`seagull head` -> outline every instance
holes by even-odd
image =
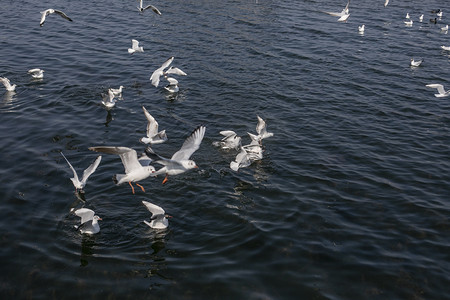
[[[93,220],[97,220],[98,222],[98,220],[102,220],[102,218],[96,215],[93,217]]]

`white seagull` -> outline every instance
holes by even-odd
[[[341,16],[345,15],[349,13],[349,8],[350,0],[349,0],[347,4],[343,10],[342,11],[338,13],[332,12],[324,12],[330,15],[334,16],[343,17]]]
[[[410,16],[408,12],[405,17],[406,19],[410,19]]]
[[[413,20],[408,20],[410,21],[404,21],[404,22],[407,27],[411,27],[413,24]]]
[[[338,20],[340,22],[347,22],[348,17],[349,19],[350,14],[345,14],[341,16]]]
[[[126,147],[102,146],[95,147],[90,147],[89,150],[99,152],[110,154],[114,154],[119,155],[122,161],[125,170],[125,174],[117,174],[112,177],[116,185],[119,185],[123,183],[128,182],[132,189],[133,195],[135,192],[132,182],[134,182],[144,193],[145,191],[144,187],[137,183],[137,182],[145,179],[155,173],[155,168],[149,165],[145,165],[148,163],[141,163],[137,156],[137,152],[133,149]]]
[[[262,118],[257,115],[258,122],[256,126],[256,129],[257,135],[254,135],[250,133],[248,133],[252,140],[260,144],[263,139],[271,137],[275,134],[268,132],[267,131],[267,127],[265,122]]]
[[[132,39],[132,47],[130,48],[128,48],[128,53],[132,54],[136,52],[144,52],[144,50],[142,46],[139,46],[139,41],[138,41],[134,39]]]
[[[443,12],[441,9],[436,15],[441,18],[443,16]]]
[[[410,62],[410,66],[413,67],[417,67],[421,65],[424,60],[422,59],[418,60],[414,60],[414,58],[411,58]]]
[[[153,10],[156,14],[161,15],[161,13],[155,6],[151,5],[149,5],[145,7],[143,7],[143,0],[138,0],[140,3],[139,7],[138,5],[138,10],[141,12],[143,12],[148,9],[149,9],[149,8]]]
[[[359,33],[362,34],[364,33],[365,29],[365,25],[364,24],[358,27],[358,29]]]
[[[203,138],[206,130],[206,126],[198,126],[185,141],[180,149],[169,159],[162,157],[158,155],[148,146],[145,152],[149,156],[156,156],[160,159],[154,162],[164,165],[165,166],[154,173],[154,175],[165,174],[166,175],[162,183],[165,184],[167,181],[169,175],[177,175],[185,172],[189,170],[194,168],[198,168],[195,161],[189,159],[195,151],[199,148]]]
[[[219,146],[223,149],[239,149],[241,145],[241,137],[237,136],[237,135],[234,131],[228,130],[224,130],[226,131],[220,131],[219,133],[223,136],[225,137],[219,142],[214,142],[214,146]]]
[[[116,102],[114,93],[113,92],[111,89],[108,89],[108,94],[102,94],[102,98],[103,98],[101,103],[107,108],[111,108],[114,107]]]
[[[439,94],[434,94],[435,97],[445,97],[450,96],[450,90],[446,91],[444,90],[444,86],[440,84],[427,84],[429,85],[425,85],[430,88],[433,88],[437,89],[438,93]]]
[[[385,0],[384,7],[386,7],[388,5],[389,1],[390,0]]]
[[[84,170],[82,180],[80,181],[76,171],[68,160],[64,155],[62,152],[60,152],[68,164],[73,173],[74,177],[70,178],[73,183],[76,192],[83,192],[83,188],[85,187],[88,177],[94,173],[100,163],[102,156],[98,156],[94,162],[86,169]]]
[[[145,115],[148,122],[147,125],[146,133],[146,137],[141,138],[140,141],[143,143],[152,145],[153,144],[159,144],[164,142],[168,139],[166,134],[164,130],[158,132],[158,129],[159,125],[152,115],[148,112],[144,106],[142,106]]]
[[[113,94],[115,96],[121,97],[122,95],[122,91],[124,88],[122,85],[118,88],[120,89],[116,89],[110,88],[109,89]]]
[[[168,85],[163,88],[172,93],[177,93],[179,91],[178,82],[175,78],[171,77],[169,77],[165,76],[166,80],[170,83]]]
[[[187,75],[185,72],[178,68],[170,67],[167,71],[163,71],[171,64],[174,59],[174,57],[173,56],[168,59],[157,69],[153,72],[150,78],[150,80],[155,87],[159,86],[160,78],[161,76],[165,76],[168,74],[173,74],[185,76]]]
[[[43,26],[47,15],[55,13],[59,15],[67,20],[72,22],[72,19],[67,16],[64,12],[58,10],[52,9],[48,9],[46,10],[41,12],[42,16],[41,17],[40,25],[41,27]]]
[[[81,223],[79,226],[75,226],[76,229],[81,231],[81,233],[91,234],[95,234],[99,232],[100,231],[100,227],[98,223],[98,220],[102,220],[99,216],[95,215],[95,213],[93,210],[85,208],[81,208],[74,211],[74,212],[77,216],[81,218]]]
[[[419,18],[419,22],[422,22],[423,20],[424,15],[422,14]]]
[[[28,70],[28,74],[30,74],[31,75],[33,79],[42,79],[44,76],[44,70],[37,68],[32,69]]]
[[[2,82],[8,92],[13,92],[14,90],[15,92],[16,84],[11,85],[10,80],[8,78],[4,77],[0,77],[0,82]]]
[[[441,27],[441,31],[448,31],[449,27],[447,23],[447,25],[443,27]]]
[[[150,217],[150,222],[143,220],[145,221],[142,221],[150,227],[156,229],[164,229],[168,227],[168,219],[166,219],[172,217],[168,215],[166,215],[164,209],[156,205],[146,201],[141,201],[152,214],[151,219]]]
[[[450,46],[441,46],[442,49],[448,51],[450,51]]]
[[[232,170],[237,172],[240,168],[244,168],[250,166],[252,162],[250,159],[248,154],[246,150],[242,147],[239,149],[241,149],[239,153],[237,155],[234,161],[230,162],[230,167]]]

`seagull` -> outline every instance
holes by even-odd
[[[237,155],[234,161],[230,162],[230,167],[232,170],[237,172],[240,168],[244,168],[250,166],[251,164],[252,163],[246,150],[241,146],[240,151]]]
[[[138,6],[138,10],[141,12],[143,12],[148,9],[149,9],[149,8],[153,10],[156,14],[161,15],[161,12],[154,6],[153,5],[149,5],[145,7],[143,7],[143,0],[138,0],[140,3],[139,8]]]
[[[163,131],[158,132],[158,123],[154,118],[146,109],[143,105],[142,107],[145,115],[148,122],[147,125],[146,133],[146,137],[141,138],[140,141],[145,144],[159,144],[164,142],[168,139],[164,129]]]
[[[163,63],[160,68],[156,69],[152,74],[150,78],[150,80],[156,88],[159,84],[160,78],[161,76],[165,76],[168,74],[173,74],[185,76],[187,75],[185,72],[178,68],[170,67],[167,71],[163,71],[173,62],[174,58],[173,56],[172,56]]]
[[[205,126],[198,126],[185,141],[182,146],[170,159],[164,158],[158,155],[149,147],[145,150],[146,154],[150,157],[155,155],[160,159],[155,162],[165,166],[154,173],[155,176],[161,174],[165,173],[166,175],[162,183],[165,184],[167,181],[169,175],[177,175],[185,172],[189,170],[195,168],[199,168],[194,161],[189,159],[195,151],[199,148],[203,138],[206,130]]]
[[[450,46],[441,46],[442,49],[448,51],[450,51]]]
[[[364,24],[358,27],[358,29],[359,33],[362,34],[363,34],[365,29],[365,25]]]
[[[136,52],[144,52],[144,50],[142,46],[139,46],[139,41],[138,41],[134,39],[132,39],[132,47],[130,48],[128,48],[128,53],[132,54]]]
[[[410,16],[408,12],[405,17],[406,19],[410,19]]]
[[[70,178],[73,183],[76,192],[83,192],[83,188],[85,187],[88,177],[93,174],[97,168],[102,158],[102,156],[98,156],[94,162],[86,169],[84,170],[82,180],[80,181],[78,176],[75,170],[71,164],[61,151],[60,152],[68,164],[73,173],[74,177]]]
[[[422,59],[416,61],[416,60],[413,59],[415,58],[411,58],[410,62],[410,66],[413,67],[419,67],[421,65],[424,60]]]
[[[215,142],[214,145],[219,146],[223,149],[239,149],[241,145],[241,137],[237,136],[237,135],[234,131],[228,130],[224,130],[226,131],[220,131],[219,133],[223,136],[225,137],[219,142]]]
[[[261,141],[266,138],[272,137],[275,134],[268,132],[267,133],[266,125],[265,121],[260,117],[257,115],[258,122],[256,126],[256,131],[258,135],[254,135],[250,133],[247,134],[249,134],[253,141],[255,141],[259,144],[261,144]]]
[[[413,23],[413,20],[408,20],[410,21],[404,21],[405,25],[409,27],[411,27]]]
[[[40,25],[41,27],[43,26],[47,15],[55,13],[59,15],[67,20],[72,22],[72,19],[67,16],[64,12],[58,10],[52,9],[48,9],[46,10],[41,12],[42,16],[41,17]]]
[[[444,86],[440,84],[427,84],[429,85],[425,85],[430,88],[433,88],[437,89],[438,93],[439,94],[434,94],[435,97],[445,97],[450,96],[450,90],[446,91],[444,90]]]
[[[122,91],[124,88],[122,85],[118,88],[120,89],[116,89],[110,88],[109,89],[113,94],[115,96],[121,97],[122,95]]]
[[[166,80],[170,83],[168,85],[164,87],[166,90],[172,93],[177,93],[179,91],[178,82],[175,78],[171,77],[169,77],[165,76]]]
[[[423,20],[424,15],[422,14],[419,18],[419,22],[422,22]]]
[[[154,173],[155,173],[155,169],[153,166],[141,164],[137,156],[137,152],[133,149],[126,147],[102,146],[88,148],[89,150],[99,152],[110,154],[114,154],[119,155],[122,161],[125,170],[125,174],[117,174],[112,177],[116,185],[119,185],[123,183],[128,182],[132,189],[132,193],[135,194],[135,191],[132,182],[134,182],[144,193],[145,191],[144,187],[137,183],[137,182],[145,179]]]
[[[447,23],[447,25],[443,27],[441,27],[441,31],[448,31],[449,27]]]
[[[108,95],[102,94],[102,99],[103,97],[102,103],[106,108],[110,108],[114,107],[116,102],[114,93],[113,92],[111,89],[108,89]]]
[[[341,16],[338,20],[340,22],[347,22],[348,17],[349,19],[350,14],[345,14]]]
[[[349,8],[350,0],[349,0],[347,4],[343,10],[339,13],[331,12],[324,12],[330,15],[334,16],[343,17],[341,16],[345,15],[349,13]]]
[[[9,79],[5,77],[0,77],[0,82],[2,82],[8,92],[12,92],[15,91],[16,85],[16,84],[11,85]]]
[[[168,227],[168,219],[166,219],[172,217],[168,215],[166,215],[164,209],[156,205],[146,201],[141,201],[152,214],[151,219],[150,217],[150,222],[144,220],[143,222],[153,229],[164,229]]]
[[[81,208],[74,211],[74,212],[77,216],[81,218],[81,223],[79,226],[75,226],[76,229],[81,231],[81,233],[91,234],[95,234],[99,232],[100,231],[100,227],[98,223],[98,220],[102,220],[99,216],[95,215],[95,213],[93,210],[85,208]]]
[[[390,0],[385,0],[384,7],[386,7],[388,5],[389,1]]]
[[[44,74],[44,70],[37,68],[32,69],[28,70],[28,74],[30,74],[31,75],[33,79],[42,79],[44,77],[43,72]]]
[[[443,11],[441,10],[435,14],[437,15],[437,16],[441,18],[443,15]]]

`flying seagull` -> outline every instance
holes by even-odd
[[[108,89],[108,94],[102,94],[102,99],[101,103],[108,109],[114,107],[116,102],[114,92],[110,89]]]
[[[158,87],[160,81],[160,77],[162,76],[166,76],[169,74],[173,74],[185,76],[187,75],[185,72],[178,68],[170,67],[167,71],[163,71],[173,62],[174,58],[173,56],[168,59],[157,69],[153,72],[150,78],[150,80],[155,87]]]
[[[149,8],[153,10],[156,14],[161,15],[161,13],[155,6],[151,5],[149,5],[145,7],[143,7],[143,0],[138,0],[140,3],[138,9],[140,12],[144,12],[145,10],[149,9]]]
[[[86,169],[84,170],[82,180],[80,181],[78,176],[75,170],[71,164],[61,151],[60,152],[68,164],[73,173],[74,177],[70,178],[73,183],[76,192],[83,192],[83,188],[85,187],[88,177],[93,174],[99,165],[102,158],[101,156],[98,156],[94,162]]]
[[[75,226],[76,229],[81,231],[81,233],[91,234],[95,234],[99,232],[100,231],[100,227],[98,223],[98,220],[102,220],[99,216],[95,215],[95,213],[93,210],[85,208],[81,208],[74,211],[75,215],[76,215],[81,218],[81,223],[79,226]]]
[[[43,26],[47,16],[50,14],[51,14],[55,13],[59,15],[65,19],[72,22],[72,19],[67,16],[64,12],[58,10],[52,9],[48,9],[46,10],[41,12],[42,16],[41,17],[40,25],[41,27]]]
[[[172,217],[168,215],[166,215],[164,209],[156,205],[146,201],[141,201],[152,214],[150,221],[150,222],[144,220],[144,223],[148,225],[150,227],[156,229],[164,229],[168,227],[168,219],[166,219]]]
[[[128,48],[128,53],[132,54],[136,52],[144,52],[144,50],[142,46],[139,46],[139,41],[138,41],[134,39],[132,39],[132,47],[130,48]]]
[[[140,141],[143,143],[152,145],[153,144],[159,144],[164,142],[167,141],[167,136],[164,130],[158,132],[158,123],[154,118],[146,109],[143,105],[142,108],[146,117],[147,121],[146,137],[141,138]]]
[[[42,79],[44,76],[44,70],[37,68],[32,69],[28,70],[28,74],[30,74],[31,75],[33,79]]]
[[[430,88],[434,88],[437,89],[438,93],[439,94],[434,94],[436,98],[437,97],[445,97],[450,96],[450,90],[446,91],[444,90],[444,86],[440,84],[427,84],[429,85],[425,85]]]
[[[237,136],[237,135],[234,131],[230,130],[226,130],[218,132],[223,136],[224,136],[220,142],[214,142],[214,145],[217,146],[221,147],[223,149],[239,149],[241,145],[241,137]]]
[[[162,183],[165,184],[167,181],[169,175],[177,175],[185,172],[189,170],[194,168],[198,168],[195,161],[189,159],[195,151],[199,148],[203,138],[206,130],[205,126],[198,126],[185,141],[180,149],[169,159],[157,155],[149,146],[145,151],[149,157],[156,156],[160,159],[154,162],[164,165],[165,166],[154,173],[155,176],[160,174],[164,174],[166,175]]]
[[[144,187],[137,183],[137,182],[145,179],[154,173],[155,173],[155,167],[141,163],[137,156],[137,152],[133,149],[126,147],[102,146],[95,147],[90,147],[89,150],[99,152],[110,154],[114,154],[119,155],[122,161],[125,170],[125,174],[118,174],[114,175],[113,179],[116,185],[119,185],[123,183],[128,182],[132,189],[132,193],[135,194],[135,191],[132,182],[134,182],[144,193],[145,191]]]
[[[2,82],[8,92],[12,92],[15,91],[16,85],[16,84],[11,85],[9,79],[5,77],[0,77],[0,82]]]

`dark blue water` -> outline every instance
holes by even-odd
[[[450,204],[450,98],[436,98],[426,84],[440,83],[450,89],[450,53],[439,46],[450,46],[450,37],[439,29],[450,21],[449,1],[393,1],[384,9],[382,1],[351,1],[349,22],[343,23],[321,11],[342,11],[346,1],[162,1],[152,3],[162,11],[162,17],[148,11],[139,15],[136,1],[0,1],[0,74],[18,85],[14,94],[0,90],[0,258],[0,293],[3,299],[356,299],[445,299],[450,293]],[[132,147],[141,153],[145,146],[138,141],[145,133],[146,120],[141,108],[144,104],[170,137],[168,142],[157,147],[158,153],[170,157],[194,128],[202,123],[208,128],[200,149],[192,156],[200,169],[172,177],[162,186],[162,176],[141,182],[147,190],[132,194],[129,185],[115,186],[111,175],[124,172],[118,156],[106,154],[86,186],[86,205],[102,217],[100,234],[84,237],[72,227],[80,221],[68,211],[81,206],[74,194],[70,170],[59,152],[63,151],[80,174],[98,155],[87,148],[99,145]],[[221,138],[219,130],[234,130],[248,143],[246,132],[255,132],[256,114],[264,118],[274,137],[264,140],[264,158],[237,173],[228,168],[237,152],[220,150],[211,144]],[[188,73],[187,77],[178,77],[181,91],[175,96],[151,85],[149,75],[171,56],[176,56],[173,64]],[[153,231],[141,221],[150,217],[141,200],[161,205],[172,217],[168,231]],[[124,84],[123,99],[110,112],[100,105],[101,93]],[[73,19],[72,23],[52,14],[43,27],[39,27],[40,11],[53,7],[64,11]],[[26,70],[37,67],[46,70],[43,81],[31,80]],[[132,37],[140,41],[145,53],[127,54]],[[428,23],[435,8],[442,8],[444,15],[437,25]],[[412,69],[408,65],[411,57],[426,59],[421,67]],[[411,28],[403,24],[407,11],[415,21]],[[365,35],[358,34],[358,25],[366,24]],[[417,20],[424,13],[424,24]]]

